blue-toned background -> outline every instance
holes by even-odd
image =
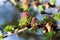
[[[8,23],[12,22],[12,20],[15,14],[18,13],[15,7],[10,4],[12,3],[6,2],[8,3],[3,3],[7,0],[0,0],[0,28],[4,28],[2,26],[5,22]],[[5,40],[26,40],[22,37],[17,36],[19,35],[14,34],[6,38],[3,39]],[[50,11],[52,10],[53,14],[54,13],[57,13],[57,9],[53,9],[55,8],[51,9],[51,10],[47,9],[44,11],[48,12],[52,12]],[[59,6],[60,4],[60,0],[56,0],[56,6]],[[38,14],[37,16],[36,16],[38,20],[42,19],[42,16]],[[39,35],[40,33],[42,36],[42,31],[41,30],[37,30],[39,31],[35,33]],[[35,40],[35,39],[31,37],[31,38],[28,39],[30,40]],[[44,2],[47,1],[49,0],[44,0]],[[60,24],[59,21],[58,24]],[[43,39],[44,38],[40,37],[41,38]],[[53,10],[54,10],[54,11],[53,12]]]

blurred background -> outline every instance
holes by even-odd
[[[0,0],[0,29],[1,30],[4,36],[5,34],[8,34],[5,32],[3,30],[4,27],[3,27],[3,24],[5,24],[5,23],[11,23],[13,21],[13,18],[15,18],[15,15],[18,14],[18,16],[17,17],[19,17],[21,14],[20,14],[21,12],[18,11],[19,10],[8,1],[7,0]],[[22,34],[13,34],[3,39],[3,40],[44,40],[44,38],[45,36],[43,35],[42,29],[40,29],[36,32],[35,33],[27,33],[26,32],[24,33],[24,32]],[[40,16],[38,13],[36,17],[38,20],[41,20],[43,16]],[[60,6],[60,0],[56,0],[56,3],[55,3],[56,6]],[[57,9],[54,9],[54,8],[52,9],[53,13],[56,13],[58,12]],[[49,0],[43,0],[43,2],[48,2]],[[46,10],[46,12],[51,12],[49,10]],[[59,21],[57,21],[58,24],[60,24],[60,22]],[[58,38],[60,40],[59,38],[60,38],[60,37]],[[34,0],[31,1],[34,1]],[[56,35],[58,35],[56,34]],[[7,2],[6,1],[7,1]],[[60,28],[60,27],[59,27]],[[60,33],[59,33],[60,34]],[[57,40],[57,39],[56,40]]]

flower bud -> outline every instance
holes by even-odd
[[[19,25],[20,27],[27,26],[30,24],[30,13],[28,12],[23,12],[21,16],[21,19],[19,21]]]
[[[29,18],[30,17],[30,13],[28,12],[23,12],[21,16],[21,18]]]

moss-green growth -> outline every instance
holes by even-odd
[[[13,27],[15,26],[12,25],[7,25],[4,30],[6,32],[11,32]]]
[[[0,36],[0,40],[3,40],[3,36]]]
[[[21,9],[24,9],[21,11],[27,11],[31,12],[32,10],[30,7],[26,8],[25,5],[25,3],[21,3],[21,4],[17,6]]]
[[[56,0],[50,0],[50,4],[53,5],[56,3]]]
[[[54,19],[47,16],[44,16],[42,20],[41,19],[41,23],[45,24],[49,22],[53,23],[57,23],[56,22]]]
[[[3,40],[3,37],[1,31],[0,32],[0,40]]]
[[[60,13],[58,13],[54,15],[54,19],[55,19],[59,21],[60,21]]]
[[[40,11],[44,11],[45,10],[43,6],[44,5],[39,5],[38,7]]]
[[[31,17],[27,19],[28,18],[26,18],[22,20],[20,18],[19,22],[19,26],[22,27],[27,23],[30,24],[30,20],[31,22],[30,18],[31,20]]]
[[[37,11],[33,11],[31,15],[33,17],[34,17],[39,13]]]
[[[54,32],[48,32],[47,34],[46,32],[45,40],[53,40]]]

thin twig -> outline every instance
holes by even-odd
[[[9,36],[13,34],[17,34],[24,31],[28,29],[26,26],[25,28],[21,29],[16,32],[9,34],[3,35],[4,37]]]
[[[28,29],[26,26],[25,28],[21,29],[14,33],[16,33],[16,34],[24,31]]]

